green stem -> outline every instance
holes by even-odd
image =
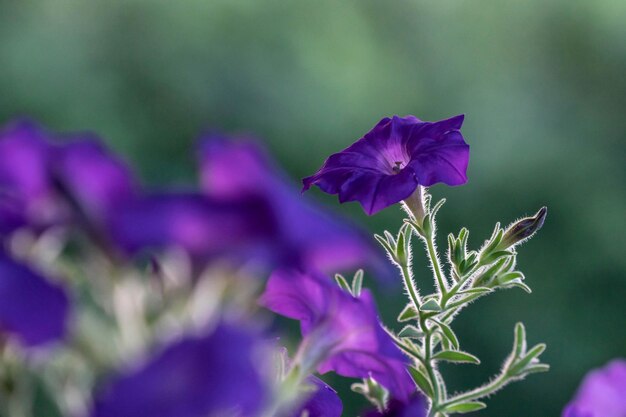
[[[430,233],[424,237],[427,246],[429,259],[430,259],[431,265],[435,273],[436,278],[441,294],[441,302],[446,297],[447,291],[440,265],[434,245],[434,237],[432,233]]]
[[[420,326],[426,335],[424,341],[424,359],[423,363],[429,377],[433,390],[432,406],[428,416],[430,417],[434,416],[439,408],[439,404],[441,403],[441,393],[439,388],[439,382],[432,364],[432,334],[433,336],[432,328],[428,328],[426,321],[421,319],[420,322]]]
[[[506,374],[502,374],[488,384],[484,386],[462,394],[455,396],[440,404],[439,410],[451,405],[464,402],[476,400],[483,398],[492,394],[500,389],[507,384],[509,380],[506,376]]]
[[[400,265],[402,275],[405,287],[409,294],[411,300],[415,309],[419,312],[421,303],[416,289],[412,279],[411,278],[410,267],[408,262],[402,262]]]

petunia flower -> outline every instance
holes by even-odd
[[[467,182],[466,172],[469,159],[469,147],[465,142],[460,130],[464,116],[461,115],[437,122],[424,122],[413,116],[384,118],[369,132],[362,138],[341,152],[331,155],[316,174],[303,179],[303,192],[315,185],[328,194],[338,194],[340,202],[358,201],[369,216],[385,208],[408,198],[415,192],[418,186],[428,187],[440,182],[452,186],[460,185]]]
[[[111,216],[108,231],[114,244],[126,254],[131,255],[144,251],[159,250],[175,247],[183,249],[193,258],[202,261],[212,257],[234,253],[242,254],[258,251],[261,244],[275,235],[274,217],[263,201],[255,198],[247,198],[230,201],[219,201],[195,192],[163,192],[139,197],[117,208]]]
[[[274,211],[279,227],[278,234],[272,243],[277,263],[310,267],[329,272],[368,265],[383,277],[387,271],[387,265],[372,244],[368,236],[345,219],[338,217],[303,197],[290,182],[285,173],[280,171],[259,143],[251,139],[243,138],[232,140],[217,134],[206,135],[201,141],[199,152],[201,171],[201,185],[205,193],[215,198],[227,200],[253,194],[265,199]]]
[[[60,199],[49,172],[50,153],[52,148],[50,141],[49,134],[36,124],[27,120],[17,120],[6,125],[0,131],[0,231],[7,234],[21,227],[30,226],[37,231],[66,220],[67,210]]]
[[[51,174],[57,186],[61,192],[87,220],[102,226],[106,221],[110,211],[121,204],[133,199],[138,194],[138,187],[137,182],[128,165],[105,147],[99,138],[90,134],[74,134],[69,136],[69,141],[56,145],[51,156]]]
[[[600,369],[593,370],[583,380],[575,397],[568,405],[563,412],[562,417],[621,417],[626,416],[626,360],[622,359],[615,359],[604,367]]]
[[[241,326],[235,326],[222,323],[214,330],[199,336],[188,336],[172,343],[161,352],[142,363],[123,371],[96,394],[91,417],[127,417],[148,416],[171,417],[225,416],[251,417],[256,416],[265,404],[268,392],[263,375],[259,368],[257,355],[263,344],[257,335]]]
[[[358,378],[372,377],[389,390],[393,397],[405,401],[416,389],[406,369],[407,359],[395,345],[378,320],[376,308],[371,293],[365,289],[358,298],[343,291],[328,278],[318,274],[307,274],[292,270],[282,269],[274,272],[269,279],[266,289],[260,300],[261,304],[274,312],[300,321],[303,339],[296,361],[303,369],[316,368],[319,373],[333,371],[342,376]]]
[[[11,337],[16,337],[24,346],[33,347],[49,343],[63,338],[66,332],[70,308],[68,296],[62,287],[52,282],[28,266],[13,259],[7,254],[0,250],[0,333],[4,333]]]

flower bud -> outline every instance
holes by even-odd
[[[543,226],[547,213],[547,207],[543,206],[534,216],[530,217],[524,218],[514,223],[505,231],[498,248],[500,250],[508,248],[522,243],[531,237]]]

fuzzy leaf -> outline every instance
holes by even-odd
[[[355,297],[359,297],[361,292],[363,279],[364,272],[362,269],[358,269],[360,270],[357,270],[354,276],[352,284],[352,293]]]
[[[421,338],[425,336],[423,332],[419,331],[416,327],[411,325],[406,325],[398,334],[398,336],[402,338]]]
[[[458,339],[455,334],[449,326],[439,321],[432,319],[431,320],[433,321],[438,325],[446,339],[450,342],[454,349],[457,350],[459,349],[459,344]]]
[[[410,320],[418,317],[418,312],[417,312],[412,304],[407,304],[400,314],[399,315],[397,319],[398,322],[402,322]]]
[[[436,312],[441,311],[441,308],[437,302],[433,299],[430,299],[424,303],[420,308],[421,311],[434,311]]]
[[[486,408],[486,404],[481,402],[465,402],[451,405],[446,407],[443,411],[446,413],[457,413],[462,414],[466,413],[480,410]]]
[[[414,381],[419,388],[427,397],[432,398],[433,396],[433,389],[431,384],[428,378],[418,370],[413,367],[409,367],[409,371]]]
[[[352,294],[351,289],[346,279],[340,274],[335,274],[335,279],[340,288],[341,288],[351,294]]]
[[[443,360],[451,362],[469,363],[478,364],[481,362],[477,357],[466,352],[460,351],[440,351],[433,356],[433,359],[439,360]]]

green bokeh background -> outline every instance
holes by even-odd
[[[207,127],[258,134],[294,179],[313,173],[327,155],[349,145],[386,114],[414,114],[426,121],[466,113],[463,131],[472,150],[468,185],[457,188],[434,187],[433,194],[449,199],[440,216],[440,247],[445,244],[445,234],[466,225],[471,231],[470,243],[477,248],[488,235],[495,221],[507,223],[546,204],[550,213],[540,236],[521,248],[520,265],[534,291],[531,297],[516,289],[491,296],[465,310],[455,324],[464,348],[482,357],[482,367],[452,366],[443,369],[455,390],[478,384],[497,371],[512,342],[512,327],[518,319],[526,323],[530,343],[546,341],[549,347],[544,357],[553,370],[509,387],[489,401],[489,408],[475,416],[557,416],[586,371],[626,353],[626,183],[626,4],[623,0],[433,1],[229,0],[157,1],[7,1],[0,2],[0,120],[28,114],[56,130],[95,130],[134,164],[147,183],[173,184],[194,181],[193,144],[198,132]],[[316,198],[374,231],[401,225],[400,210],[391,209],[368,219],[356,205],[337,206],[334,198],[314,192]],[[378,291],[382,314],[389,322],[401,307],[401,298]],[[354,416],[363,404],[357,396],[346,394],[346,416]],[[431,285],[427,267],[418,256],[417,279],[422,288]],[[332,379],[343,393],[350,384]]]

